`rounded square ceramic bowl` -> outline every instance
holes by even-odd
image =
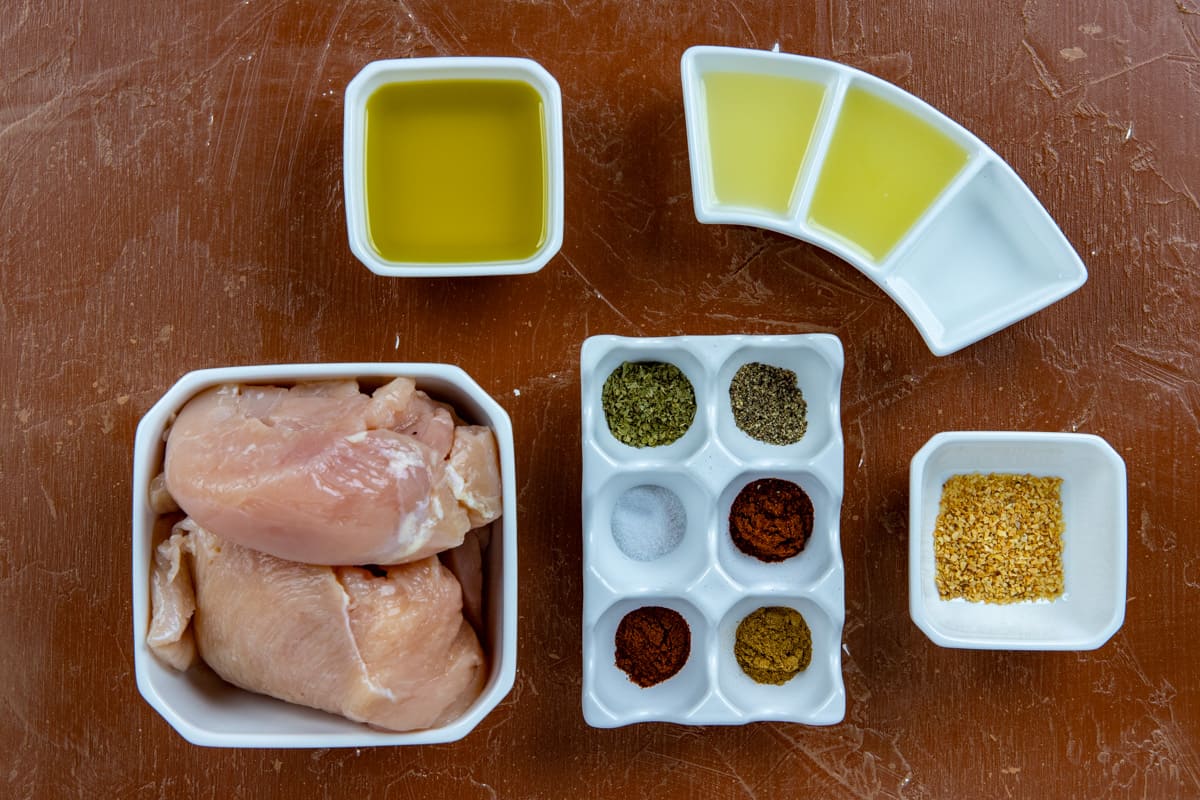
[[[132,582],[135,672],[140,693],[183,737],[194,744],[217,747],[321,748],[442,743],[458,740],[468,734],[511,690],[515,677],[517,602],[516,498],[512,426],[506,411],[462,370],[453,365],[413,363],[342,363],[338,364],[275,365],[206,369],[185,374],[144,416],[137,429],[134,452],[132,554]],[[182,674],[158,661],[145,641],[150,620],[150,576],[157,516],[150,504],[149,485],[162,468],[165,433],[178,410],[194,395],[213,386],[230,383],[288,385],[302,381],[357,378],[364,387],[378,386],[397,376],[407,376],[432,397],[451,403],[464,420],[492,427],[499,448],[504,515],[492,524],[491,541],[484,558],[486,600],[483,643],[489,659],[489,674],[482,694],[461,717],[441,727],[405,733],[380,731],[335,715],[251,693],[226,683],[201,664]]]
[[[844,619],[844,573],[840,545],[843,450],[839,407],[844,351],[835,335],[814,334],[787,336],[689,336],[666,338],[590,337],[581,352],[584,561],[582,710],[589,725],[607,728],[652,720],[689,724],[739,724],[759,720],[779,720],[818,725],[836,724],[844,717],[846,698],[841,672],[841,635]],[[622,362],[674,363],[691,382],[697,402],[696,416],[687,432],[671,444],[636,449],[617,440],[609,430],[601,398],[605,380]],[[813,534],[801,553],[777,563],[766,563],[740,552],[729,538],[728,519],[735,496],[750,481],[768,477],[791,481],[806,491],[814,505]],[[777,446],[753,439],[738,428],[731,408],[730,383],[740,366],[755,361],[791,370],[807,404],[808,429],[797,443]],[[798,609],[811,627],[813,654],[810,666],[782,686],[757,684],[742,671],[733,653],[736,628],[743,618],[763,605]],[[687,620],[691,633],[691,655],[678,674],[654,686],[639,688],[615,663],[615,632],[624,615],[646,605],[675,609]],[[621,546],[614,510],[624,493],[649,486],[674,493],[687,516],[672,547],[655,557]]]
[[[344,109],[344,187],[349,246],[358,259],[376,274],[394,277],[451,277],[520,274],[539,271],[562,247],[564,208],[562,94],[554,77],[536,62],[521,58],[483,57],[434,57],[372,61],[347,86]],[[526,257],[481,257],[468,261],[440,260],[390,260],[381,253],[371,237],[367,192],[367,101],[381,87],[409,83],[456,85],[470,82],[516,82],[532,88],[539,99],[540,141],[532,144],[540,147],[542,160],[541,206],[542,236],[535,250]],[[498,138],[493,155],[496,160],[506,160],[505,151],[521,143]],[[428,196],[428,186],[397,186],[397,190]],[[511,209],[513,204],[492,202],[489,207]],[[457,188],[454,196],[469,196],[470,189]],[[444,222],[450,228],[461,220],[449,219]],[[439,108],[449,103],[443,100],[437,104]],[[464,218],[462,225],[473,224]]]
[[[1088,650],[1100,647],[1119,629],[1125,616],[1127,545],[1126,471],[1123,460],[1103,439],[1090,434],[1026,432],[942,432],[930,439],[911,461],[909,511],[909,610],[916,625],[937,645],[956,648],[1026,650]],[[937,590],[933,536],[943,485],[953,474],[1008,473],[1062,478],[1064,592],[1058,599],[1001,604],[941,599]]]

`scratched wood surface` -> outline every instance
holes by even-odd
[[[1200,677],[1192,650],[1200,617],[1200,389],[1200,9],[1194,0],[1055,2],[619,2],[286,2],[279,0],[137,4],[0,0],[0,686],[0,795],[7,797],[743,797],[1200,796]],[[346,359],[457,362],[510,410],[516,431],[520,527],[520,668],[513,693],[468,739],[453,745],[405,749],[238,751],[190,747],[138,695],[133,678],[129,556],[132,435],[140,415],[186,370],[216,365]],[[581,579],[579,345],[588,334],[788,333],[836,332],[847,348],[843,401],[846,460],[842,530],[847,602],[844,669],[849,701],[845,723],[822,730],[778,723],[714,729],[651,724],[604,732],[586,727],[580,712]],[[697,43],[763,47],[838,59],[894,81],[961,121],[1009,161],[1055,217],[1091,270],[1084,289],[1037,315],[949,358],[932,357],[896,304],[845,263],[808,245],[757,229],[698,225],[692,210],[679,74],[680,53]],[[346,247],[341,171],[342,91],[355,72],[373,58],[466,54],[528,55],[555,74],[564,91],[567,207],[563,251],[536,276],[471,280],[386,280],[369,274]],[[1103,435],[1125,457],[1129,472],[1129,597],[1124,628],[1102,649],[1085,653],[966,652],[935,648],[907,617],[907,461],[934,432],[949,429],[1081,430]]]

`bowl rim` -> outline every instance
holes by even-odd
[[[1112,616],[1088,635],[1074,638],[1013,640],[1000,640],[985,634],[952,634],[942,630],[927,612],[921,577],[923,558],[922,540],[926,533],[922,530],[923,490],[928,462],[944,446],[956,444],[1018,443],[1033,447],[1067,443],[1081,444],[1094,453],[1094,458],[1110,470],[1122,488],[1115,500],[1117,512],[1112,530],[1118,547],[1114,573],[1116,580],[1110,585],[1115,596],[1125,598],[1127,594],[1127,472],[1123,459],[1107,441],[1095,434],[1074,432],[996,431],[943,431],[934,435],[914,455],[910,464],[909,487],[909,537],[908,570],[909,610],[913,622],[934,643],[944,648],[1011,650],[1052,650],[1081,651],[1097,649],[1106,643],[1123,625],[1126,603],[1118,604]]]
[[[343,141],[343,189],[349,247],[356,258],[375,274],[387,277],[458,277],[527,274],[541,270],[562,248],[564,217],[563,127],[561,90],[555,78],[537,62],[529,58],[480,56],[454,57],[431,57],[375,60],[366,64],[348,84],[344,96]],[[366,102],[376,83],[385,77],[391,82],[490,77],[524,82],[538,92],[543,104],[543,130],[546,164],[546,219],[545,238],[537,250],[526,259],[471,262],[399,262],[383,259],[370,242],[364,196],[364,158],[363,133]]]
[[[445,743],[459,740],[472,731],[512,690],[516,675],[517,569],[515,462],[511,421],[506,411],[461,368],[450,364],[406,362],[341,362],[337,363],[275,364],[209,368],[189,372],[180,377],[141,418],[135,436],[133,459],[131,578],[135,678],[142,697],[186,740],[200,746],[240,748],[324,748]],[[182,405],[202,390],[225,383],[290,383],[312,380],[387,378],[402,376],[414,378],[419,388],[423,381],[444,382],[462,391],[484,411],[495,434],[500,456],[504,513],[498,521],[502,563],[500,598],[502,607],[496,618],[499,635],[493,639],[489,682],[470,708],[454,721],[440,727],[410,732],[389,732],[354,723],[345,731],[318,734],[269,731],[231,733],[211,730],[180,713],[162,693],[149,672],[158,663],[146,643],[150,614],[149,581],[154,512],[149,507],[149,483],[159,469],[165,427]]]

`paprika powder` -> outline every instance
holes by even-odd
[[[813,532],[814,512],[812,501],[800,486],[792,482],[775,478],[763,478],[747,484],[736,497],[731,507],[729,519],[729,530],[731,538],[740,551],[765,562],[779,562],[794,556],[803,550]]]
[[[632,682],[644,688],[656,685],[672,677],[682,669],[690,654],[691,637],[690,628],[683,616],[673,609],[657,606],[646,606],[627,613],[619,624],[615,636],[615,665],[626,672]]]

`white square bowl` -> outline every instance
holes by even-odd
[[[562,246],[564,215],[563,126],[561,91],[555,78],[536,62],[528,59],[499,57],[431,57],[374,61],[365,66],[347,86],[344,105],[343,172],[349,246],[356,257],[375,274],[393,277],[452,277],[521,274],[539,271]],[[452,81],[460,80],[494,80],[523,82],[533,88],[541,98],[544,169],[544,236],[541,246],[524,260],[437,263],[392,261],[384,258],[371,242],[368,227],[365,172],[366,108],[368,99],[374,91],[387,84],[410,82]]]
[[[132,558],[132,581],[135,672],[140,693],[183,737],[194,744],[217,747],[321,748],[444,743],[463,738],[510,692],[515,678],[517,605],[516,530],[516,499],[512,426],[506,411],[462,370],[453,365],[409,363],[342,363],[338,364],[273,365],[208,369],[187,373],[144,415],[137,429],[134,452]],[[483,693],[461,717],[439,728],[403,733],[378,730],[335,715],[242,690],[223,681],[201,664],[182,674],[158,661],[145,641],[150,621],[150,578],[157,515],[150,506],[149,483],[162,469],[165,433],[178,410],[196,394],[212,386],[230,383],[289,385],[301,381],[355,378],[368,385],[382,384],[397,376],[409,376],[432,397],[451,403],[466,421],[492,427],[499,447],[504,515],[492,525],[492,539],[484,558],[486,603],[483,642],[490,669]]]
[[[930,439],[911,461],[909,509],[909,611],[916,625],[937,645],[956,648],[1023,650],[1088,650],[1100,647],[1122,626],[1126,600],[1127,539],[1126,472],[1123,460],[1103,439],[1089,434],[1024,432],[942,432]],[[1064,595],[1054,600],[998,604],[940,599],[936,585],[933,535],[943,485],[952,474],[1007,473],[1062,477]]]

